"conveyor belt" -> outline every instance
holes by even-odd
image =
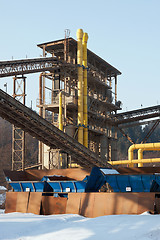
[[[66,66],[70,66],[73,70],[75,67],[75,65],[67,63],[63,62],[65,61],[60,60],[55,57],[46,57],[44,58],[26,59],[20,60],[4,61],[0,61],[0,78],[4,77],[27,74],[39,72],[52,71],[57,70],[61,68],[65,68]]]
[[[75,162],[76,162],[82,166],[91,167],[95,166],[106,167],[112,167],[107,162],[105,163],[93,152],[88,149],[79,143],[74,139],[68,135],[61,131],[56,127],[41,117],[35,112],[29,108],[25,106],[16,100],[6,93],[0,89],[0,116],[25,131],[45,144],[53,148],[59,149],[71,155]]]
[[[114,122],[115,120],[115,125],[117,125],[121,127],[123,127],[119,125],[130,123],[142,120],[148,119],[155,118],[160,116],[160,105],[156,105],[156,106],[149,107],[147,108],[143,108],[136,110],[124,112],[112,115],[112,118]]]

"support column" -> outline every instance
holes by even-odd
[[[17,170],[19,169],[24,170],[25,164],[25,132],[19,128],[13,125],[12,128],[12,170]],[[15,76],[13,79],[13,98],[14,98],[19,101],[23,104],[25,105],[25,97],[26,95],[25,90],[26,92],[25,81],[26,77],[24,77],[23,75],[20,77]]]

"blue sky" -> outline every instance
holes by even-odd
[[[64,29],[70,29],[72,37],[76,39],[76,32],[79,27],[89,34],[88,48],[103,58],[122,72],[118,79],[118,99],[123,102],[123,111],[141,108],[141,104],[145,107],[160,104],[160,79],[159,75],[160,61],[160,0],[98,0],[100,1],[88,0],[77,1],[69,0],[67,1],[63,0],[59,1],[51,0],[41,1],[43,0],[29,0],[25,1],[21,0],[8,1],[0,0],[0,7],[1,11],[0,18],[1,25],[0,52],[0,61],[6,60],[17,59],[30,58],[39,57],[42,51],[35,46],[40,43],[64,38]],[[31,99],[35,108],[38,95],[38,74],[27,75],[27,105],[30,106]],[[12,78],[4,78],[0,80],[0,89],[5,90],[4,83],[8,82],[8,92],[12,94]]]

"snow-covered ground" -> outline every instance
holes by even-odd
[[[0,209],[1,207],[4,203],[5,202],[6,194],[7,189],[3,186],[0,186]]]
[[[6,191],[7,190],[4,186],[0,186],[0,190]]]
[[[29,240],[33,239],[36,240],[65,240],[69,239],[80,240],[86,239],[95,240],[101,240],[105,239],[112,240],[152,240],[160,240],[160,215],[151,215],[146,213],[141,215],[119,215],[98,217],[93,219],[85,218],[81,216],[72,214],[43,216],[39,215],[29,214],[16,213],[4,214],[2,210],[0,212],[0,239],[7,240],[7,239],[12,240],[10,239]]]
[[[4,204],[6,197],[6,193],[0,193],[0,207],[3,203]]]

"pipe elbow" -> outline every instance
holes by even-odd
[[[143,149],[139,149],[138,152],[139,153],[143,153],[144,150]]]
[[[133,152],[136,147],[136,145],[134,144],[130,146],[128,150],[128,152]]]

